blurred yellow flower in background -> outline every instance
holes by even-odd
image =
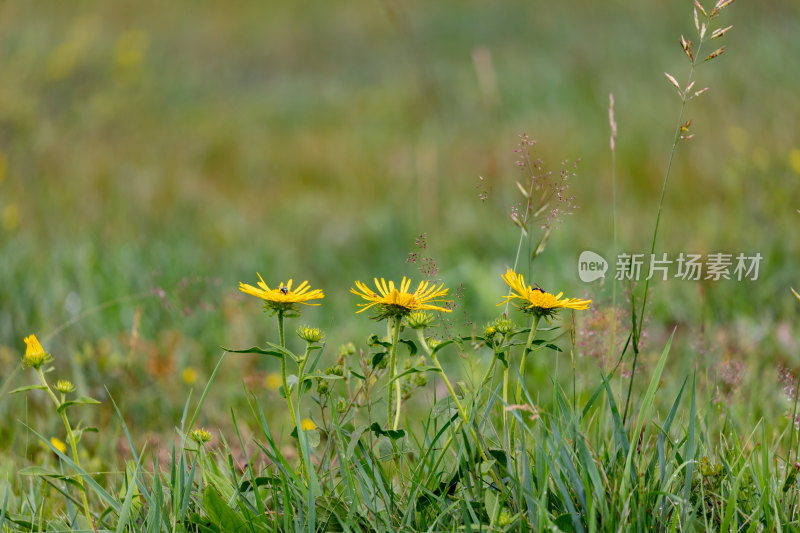
[[[279,389],[282,385],[282,379],[280,373],[268,373],[265,379],[265,385],[268,389],[275,390]]]
[[[198,375],[196,370],[193,367],[189,366],[184,368],[182,372],[182,378],[184,382],[188,385],[194,384],[197,380]]]
[[[55,437],[54,437],[50,439],[50,444],[57,449],[63,454],[65,454],[67,450],[67,447],[65,443],[61,440]]]

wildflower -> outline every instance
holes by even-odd
[[[210,432],[203,428],[194,429],[191,433],[191,438],[201,444],[209,443],[212,439]]]
[[[26,352],[23,359],[24,366],[33,368],[38,370],[45,364],[53,360],[49,353],[45,352],[35,335],[32,334],[24,339],[26,345]]]
[[[318,289],[311,290],[307,281],[303,281],[296,289],[292,289],[293,280],[291,279],[285,284],[281,283],[278,288],[272,289],[265,283],[258,273],[260,281],[258,283],[259,288],[240,282],[240,291],[260,298],[264,301],[265,309],[280,313],[284,313],[288,311],[295,311],[298,303],[309,305],[321,305],[314,303],[307,303],[311,300],[324,298],[324,294],[322,290]]]
[[[67,447],[65,443],[61,440],[55,437],[52,437],[49,443],[63,454],[65,454],[67,449]]]
[[[316,429],[317,426],[315,424],[310,418],[306,418],[301,420],[301,429],[304,431],[310,431]]]
[[[186,367],[182,372],[182,378],[184,382],[188,385],[192,385],[196,382],[198,377],[197,372],[193,367]]]
[[[441,285],[437,287],[429,282],[420,282],[417,288],[413,293],[409,292],[411,280],[403,277],[398,290],[393,281],[386,282],[383,278],[374,280],[378,293],[373,292],[367,285],[359,281],[355,282],[357,288],[351,288],[351,292],[361,297],[370,303],[357,304],[363,308],[356,312],[362,312],[376,305],[379,313],[373,318],[380,320],[391,317],[403,317],[408,315],[413,311],[426,310],[449,312],[452,310],[433,304],[438,303],[446,304],[451,302],[442,298],[449,291]]]
[[[434,319],[433,315],[425,311],[415,311],[408,315],[407,320],[407,325],[413,329],[422,329],[428,327],[432,323]]]
[[[303,340],[309,343],[316,343],[321,341],[325,337],[325,333],[318,328],[314,328],[307,326],[302,326],[296,330],[296,334]]]
[[[267,375],[265,379],[265,386],[269,389],[274,390],[278,390],[282,385],[282,379],[279,373],[272,372]]]
[[[67,380],[58,380],[54,388],[63,394],[67,394],[76,390],[74,384]]]
[[[497,305],[501,305],[513,299],[522,300],[518,305],[521,310],[540,317],[551,317],[560,309],[565,308],[579,310],[587,310],[591,301],[574,298],[567,298],[561,299],[563,292],[554,295],[545,291],[538,287],[534,288],[525,284],[523,276],[508,268],[506,273],[502,277],[512,290],[511,294],[505,297],[504,301]]]

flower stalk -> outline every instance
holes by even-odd
[[[390,351],[390,377],[392,384],[388,391],[387,400],[387,426],[391,424],[393,430],[397,430],[399,423],[401,410],[402,394],[400,380],[396,379],[396,359],[397,345],[399,341],[399,336],[401,317],[395,316],[387,323],[388,333],[392,340]],[[393,389],[395,394],[395,404],[394,417],[392,417],[392,393]]]
[[[82,470],[77,450],[77,440],[73,431],[65,410],[62,410],[60,414],[61,418],[66,430],[68,443],[69,443],[75,465]],[[64,401],[64,393],[61,394],[62,397],[60,401],[51,388],[40,366],[36,370],[38,376],[42,384],[55,405],[57,412]],[[80,488],[79,491],[81,495],[84,513],[89,523],[94,524],[86,495],[86,490],[80,473],[76,480]]]

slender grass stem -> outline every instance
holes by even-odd
[[[681,104],[673,139],[662,184],[655,224],[651,241],[650,257],[654,254],[666,191],[673,162],[681,137],[684,114],[689,97],[690,90],[684,89],[681,93]],[[648,296],[650,279],[649,275],[645,281],[644,292],[642,296],[642,303],[640,311],[638,325],[634,317],[633,324],[634,332],[632,345],[634,354],[633,367],[629,382],[626,402],[624,422],[626,418],[628,409],[628,402],[630,398],[639,351],[639,346]],[[701,52],[704,40],[701,34],[696,52],[690,62],[690,68],[686,83],[683,87],[690,88],[693,82],[697,58],[701,57]],[[630,300],[633,302],[633,295]]]

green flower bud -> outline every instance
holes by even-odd
[[[321,341],[325,336],[324,332],[323,332],[318,328],[313,328],[309,326],[303,326],[297,329],[296,334],[303,340],[309,343],[317,343]]]
[[[199,428],[192,431],[190,435],[192,439],[201,444],[209,443],[212,439],[212,435],[205,428]]]
[[[67,394],[75,391],[75,387],[70,381],[66,380],[58,380],[54,388],[58,391],[64,394]]]
[[[430,326],[434,319],[434,317],[432,314],[425,311],[414,311],[407,316],[406,320],[409,327],[413,329],[420,329],[425,328]]]

